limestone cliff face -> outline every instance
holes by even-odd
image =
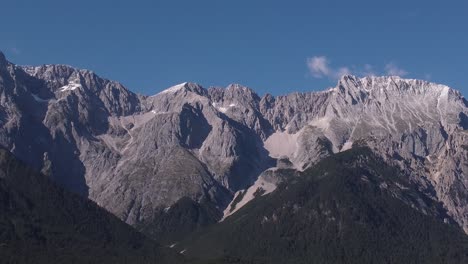
[[[353,76],[343,76],[335,88],[323,92],[294,93],[283,96],[266,95],[262,99],[251,89],[237,84],[224,88],[205,88],[193,83],[178,84],[153,96],[136,95],[118,83],[101,78],[92,72],[61,65],[46,65],[35,67],[17,66],[7,61],[2,54],[0,58],[0,144],[34,167],[46,171],[49,176],[67,188],[88,197],[131,224],[151,222],[156,214],[168,208],[184,196],[198,202],[208,202],[221,213],[239,190],[258,187],[258,182],[275,182],[275,169],[285,167],[303,171],[328,155],[362,144],[369,146],[392,165],[399,166],[428,197],[442,202],[449,215],[468,232],[468,103],[459,92],[443,85],[391,76],[358,78]]]

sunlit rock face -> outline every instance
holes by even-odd
[[[0,61],[0,144],[31,165],[41,170],[63,186],[91,199],[131,224],[151,222],[156,214],[168,208],[184,196],[200,203],[208,203],[219,212],[218,221],[237,191],[267,186],[270,192],[282,176],[276,173],[277,168],[304,170],[328,155],[349,149],[356,145],[368,145],[389,163],[399,167],[429,198],[441,201],[451,217],[468,232],[468,103],[459,92],[446,86],[418,80],[402,79],[394,76],[357,78],[353,76],[342,76],[336,87],[320,92],[296,93],[279,96],[266,95],[260,98],[252,89],[236,84],[223,88],[205,88],[193,83],[184,83],[174,86],[152,96],[136,95],[117,82],[104,79],[92,72],[61,65],[46,65],[35,67],[17,66],[7,61],[2,54]]]

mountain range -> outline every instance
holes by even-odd
[[[433,237],[425,242],[438,246],[453,240],[459,246],[421,255],[419,260],[438,261],[449,255],[458,261],[466,260],[465,241],[468,228],[468,102],[461,93],[444,85],[394,76],[370,77],[343,76],[334,88],[319,92],[293,93],[281,96],[265,95],[261,97],[249,88],[235,83],[226,88],[212,87],[207,89],[195,83],[181,83],[151,96],[135,94],[119,83],[101,78],[93,72],[64,65],[21,66],[10,63],[0,52],[0,146],[40,175],[84,200],[89,199],[144,234],[166,245],[172,245],[185,255],[206,258],[206,248],[213,248],[209,258],[233,257],[229,261],[271,262],[267,257],[284,242],[283,237],[271,237],[269,246],[250,251],[253,255],[241,256],[242,246],[250,236],[241,236],[236,240],[220,242],[219,237],[233,236],[233,229],[243,234],[252,233],[252,241],[257,241],[268,232],[277,231],[296,240],[300,232],[282,229],[288,222],[326,241],[332,241],[338,231],[342,243],[354,237],[355,233],[340,233],[340,222],[346,230],[359,230],[359,223],[367,227],[355,249],[360,252],[376,238],[371,233],[390,235],[375,227],[384,225],[403,232],[402,240],[417,236],[416,243],[425,240],[422,225]],[[309,245],[299,245],[303,250],[294,249],[282,254],[294,258],[311,251],[328,260],[331,255],[316,240]],[[332,243],[344,260],[358,253]],[[317,228],[310,229],[311,222],[321,226],[331,222],[329,232],[321,237]],[[251,230],[273,220],[283,223],[272,229]],[[345,155],[355,157],[350,163],[337,162]],[[190,245],[205,246],[205,249],[190,250]],[[376,255],[361,259],[365,262],[375,261]],[[385,255],[389,263],[402,259]],[[388,223],[386,214],[396,217]],[[380,250],[384,247],[377,243],[374,250]],[[405,247],[417,247],[410,241]],[[323,212],[324,205],[331,213]],[[303,241],[313,241],[304,236]],[[408,255],[402,251],[398,256]]]

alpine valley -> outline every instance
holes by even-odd
[[[64,65],[19,66],[10,62],[0,53],[0,258],[7,263],[140,263],[468,263],[468,102],[461,93],[444,85],[392,76],[358,78],[350,75],[342,76],[336,86],[324,91],[260,97],[251,89],[238,84],[207,89],[195,83],[181,83],[151,96],[136,95],[119,83],[101,78],[93,72]]]

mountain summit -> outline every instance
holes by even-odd
[[[227,88],[205,88],[193,83],[178,84],[153,96],[136,95],[119,83],[101,78],[93,72],[60,65],[44,65],[36,67],[17,66],[6,61],[0,67],[0,144],[29,165],[39,170],[64,187],[92,200],[128,223],[157,237],[171,240],[170,234],[163,232],[171,228],[188,232],[219,221],[255,198],[255,193],[269,193],[285,180],[280,169],[304,171],[326,157],[364,144],[389,164],[398,168],[427,198],[441,203],[447,212],[447,222],[454,222],[468,232],[468,103],[460,93],[444,85],[392,76],[360,78],[348,75],[342,77],[335,88],[320,92],[295,93],[279,96],[258,96],[252,89],[239,85],[232,85]],[[185,218],[174,216],[186,212]],[[167,219],[180,219],[177,224]]]

